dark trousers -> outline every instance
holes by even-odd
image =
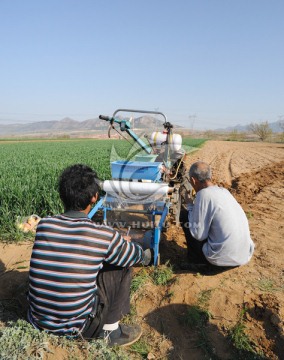
[[[107,264],[104,264],[104,266],[98,275],[97,280],[98,289],[95,303],[95,307],[89,316],[85,324],[82,332],[82,336],[87,339],[96,338],[102,330],[104,324],[111,324],[119,321],[122,317],[130,312],[130,291],[132,268],[127,268],[119,267]]]
[[[200,241],[195,239],[190,233],[186,239],[187,242],[188,256],[189,261],[193,263],[206,264],[210,264],[206,258],[202,250],[204,243],[208,240]]]
[[[194,238],[191,234],[189,229],[188,216],[188,211],[184,209],[181,212],[180,216],[180,220],[186,239],[188,255],[188,258],[191,263],[210,264],[207,260],[202,250],[204,243],[208,241],[206,240],[200,241]]]
[[[234,266],[217,266],[210,263],[206,258],[202,250],[203,246],[207,241],[207,239],[202,241],[200,241],[196,239],[191,235],[188,224],[188,211],[187,211],[183,209],[181,212],[180,216],[180,220],[186,239],[188,255],[188,259],[190,263],[197,264],[202,264],[209,265],[212,271],[213,270],[214,270],[218,272],[222,272],[231,269],[236,267]]]

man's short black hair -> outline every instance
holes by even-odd
[[[85,210],[91,202],[92,197],[96,195],[99,191],[98,181],[96,172],[89,167],[85,165],[81,164],[77,164],[70,166],[63,171],[59,179],[59,191],[60,197],[64,205],[65,210]]]

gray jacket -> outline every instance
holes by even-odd
[[[189,230],[194,238],[201,241],[207,239],[202,249],[205,256],[210,263],[219,266],[233,266],[244,265],[251,259],[254,249],[254,244],[250,236],[249,226],[247,218],[242,208],[228,190],[215,186],[210,186],[201,190],[197,193],[194,205],[188,205]]]

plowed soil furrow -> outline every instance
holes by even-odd
[[[187,158],[187,168],[194,162],[199,160],[209,163],[212,169],[214,180],[218,182],[230,184],[230,178],[232,179],[244,173],[248,173],[262,168],[272,162],[276,163],[284,160],[284,149],[283,145],[279,144],[240,142],[208,141],[205,146],[196,152],[191,154]]]
[[[271,155],[266,152],[264,153],[262,153],[258,151],[251,151],[252,158],[255,159],[259,157],[260,159],[261,157],[260,161],[261,163],[261,159],[265,159],[263,160],[267,162],[267,163],[271,163],[278,162],[278,158],[276,156],[276,160],[272,153]]]

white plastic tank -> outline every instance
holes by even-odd
[[[150,142],[152,146],[157,148],[161,148],[162,145],[164,145],[167,139],[167,133],[161,132],[153,132],[151,135]],[[182,146],[182,138],[180,134],[172,134],[170,137],[169,142],[171,150],[175,151],[175,152],[180,150]]]

